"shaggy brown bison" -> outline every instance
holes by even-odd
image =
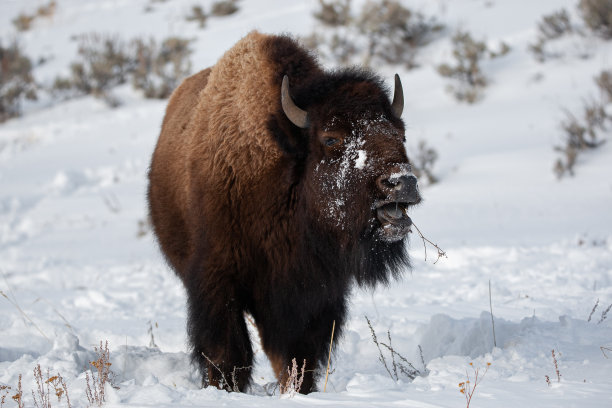
[[[289,37],[265,35],[253,31],[222,56],[217,64],[186,79],[171,96],[150,168],[148,197],[152,222],[163,253],[184,284],[188,297],[188,331],[194,359],[202,374],[203,383],[231,390],[243,390],[250,384],[253,353],[244,315],[250,313],[259,331],[261,343],[282,385],[293,358],[305,365],[306,372],[301,392],[312,392],[317,370],[326,357],[334,319],[338,335],[346,318],[347,298],[353,283],[366,286],[387,282],[409,264],[404,239],[412,225],[406,208],[421,201],[404,147],[403,98],[401,84],[397,75],[392,103],[380,78],[369,72],[355,69],[324,72],[313,57]]]

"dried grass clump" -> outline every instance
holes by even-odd
[[[612,39],[612,2],[609,0],[580,0],[579,5],[579,9],[584,22],[595,34],[600,36],[605,39]]]
[[[455,80],[455,85],[449,85],[448,90],[454,95],[457,100],[472,103],[476,102],[481,96],[483,88],[486,87],[488,81],[481,69],[480,63],[487,55],[488,50],[484,42],[475,40],[468,32],[463,31],[459,31],[452,37],[454,65],[446,64],[442,64],[438,66],[438,73],[445,77],[451,78]]]
[[[306,46],[316,50],[325,57],[340,65],[360,64],[370,66],[378,62],[402,64],[410,68],[417,66],[415,58],[418,48],[426,44],[434,34],[442,29],[441,25],[437,24],[433,18],[428,18],[405,7],[397,0],[367,0],[358,13],[352,11],[350,0],[319,0],[320,7],[314,14],[315,18],[322,23],[321,27],[305,39]]]
[[[220,0],[212,4],[211,9],[211,15],[219,17],[221,16],[225,16],[233,14],[239,10],[237,4],[237,0]]]
[[[0,40],[0,123],[12,117],[20,116],[21,112],[21,104],[24,99],[36,100],[36,85],[32,73],[32,64],[29,58],[23,53],[17,40],[13,40],[9,45],[5,47]]]

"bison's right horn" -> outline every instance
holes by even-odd
[[[287,75],[285,75],[282,82],[281,95],[281,102],[283,110],[285,114],[290,121],[297,126],[301,128],[306,128],[309,126],[309,122],[308,113],[296,106],[291,97],[289,93],[289,83]]]
[[[395,87],[392,105],[392,109],[394,114],[397,118],[400,118],[402,114],[404,106],[404,98],[402,85],[398,74],[395,74]]]

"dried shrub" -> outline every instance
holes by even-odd
[[[284,383],[280,384],[280,390],[281,394],[285,394],[291,397],[300,392],[301,387],[303,383],[304,377],[305,372],[306,360],[304,360],[300,370],[295,358],[292,358],[292,367],[287,367],[287,377]]]
[[[348,65],[358,63],[368,66],[378,61],[396,64],[405,64],[409,69],[416,66],[415,56],[418,48],[426,44],[432,37],[434,33],[440,31],[442,27],[432,18],[428,18],[405,7],[397,0],[367,0],[355,16],[351,9],[351,0],[333,0],[327,1],[319,0],[320,8],[313,14],[324,26],[306,39],[306,45],[317,50],[320,54],[341,65]]]
[[[549,40],[558,38],[568,33],[571,33],[573,30],[569,14],[565,8],[547,15],[543,16],[541,21],[538,24],[538,28],[540,37]]]
[[[427,375],[429,371],[426,367],[423,356],[422,350],[420,345],[418,345],[421,362],[423,369],[418,369],[403,356],[400,354],[393,348],[391,338],[390,331],[387,331],[388,344],[383,342],[379,342],[370,320],[365,316],[374,344],[376,345],[379,352],[379,361],[382,363],[390,377],[395,381],[400,381],[399,372],[405,376],[410,380],[414,380],[418,376],[423,376]],[[381,347],[382,346],[390,353],[391,366],[390,370]]]
[[[146,41],[140,40],[136,40],[134,44],[136,51],[136,66],[133,72],[132,83],[135,88],[142,90],[146,98],[167,98],[183,79],[189,75],[191,69],[191,65],[188,58],[191,53],[188,46],[190,41],[175,37],[164,39],[159,47],[153,40]]]
[[[37,10],[35,14],[31,14],[21,13],[14,19],[12,21],[13,24],[18,31],[26,31],[30,29],[33,22],[36,18],[40,17],[44,17],[48,18],[53,16],[55,12],[57,6],[56,2],[52,0],[47,4],[40,6]]]
[[[70,96],[81,94],[90,94],[105,100],[113,107],[119,103],[111,96],[110,91],[113,87],[125,83],[130,67],[130,60],[126,43],[117,36],[90,34],[78,37],[78,55],[80,60],[72,63],[70,67],[70,78],[56,78],[53,89],[54,93],[67,93],[74,90]]]
[[[364,5],[357,23],[358,30],[367,37],[366,65],[370,64],[373,58],[378,57],[385,62],[394,63],[406,63],[410,68],[416,65],[414,61],[417,47],[422,46],[426,43],[433,29],[434,23],[427,21],[423,15],[416,13],[405,7],[397,1],[393,0],[374,1],[369,0]]]
[[[30,29],[33,21],[34,21],[35,17],[34,15],[30,15],[22,13],[12,20],[13,24],[18,31],[26,31]]]
[[[582,120],[580,120],[570,112],[566,112],[566,119],[560,123],[563,131],[563,143],[554,149],[562,155],[555,162],[553,170],[557,177],[560,178],[567,174],[574,176],[574,168],[578,156],[581,152],[598,148],[607,141],[601,136],[607,134],[608,122],[612,120],[612,116],[607,113],[605,105],[612,102],[612,97],[610,93],[612,85],[611,81],[612,75],[612,71],[603,71],[594,79],[600,90],[602,96],[602,100],[588,100],[584,102],[583,109]]]
[[[71,408],[67,385],[64,379],[59,373],[53,376],[50,375],[49,369],[47,369],[46,378],[44,380],[40,365],[38,364],[34,369],[34,376],[36,383],[36,390],[32,390],[33,401],[36,408],[51,408],[51,396],[56,395],[59,404],[64,396],[66,400],[66,407]]]
[[[190,14],[185,17],[186,21],[193,21],[198,22],[200,28],[204,28],[208,17],[202,7],[198,5],[194,5],[191,10],[191,14]]]
[[[534,56],[538,62],[544,62],[548,59],[561,57],[561,54],[552,52],[547,49],[547,45],[549,41],[554,40],[576,31],[571,21],[569,13],[564,8],[548,15],[544,15],[538,25],[538,37],[535,43],[529,45],[528,49]]]
[[[114,384],[115,373],[109,368],[111,367],[110,356],[110,352],[108,348],[108,341],[104,342],[106,343],[100,342],[100,347],[93,347],[97,357],[97,359],[90,362],[90,364],[95,370],[89,370],[86,374],[86,396],[91,406],[95,405],[101,407],[105,401],[105,388],[107,383],[114,388],[119,389]]]
[[[472,103],[476,102],[481,96],[482,89],[486,86],[488,81],[481,69],[480,64],[487,54],[488,50],[484,42],[474,40],[468,32],[459,31],[452,37],[453,49],[454,65],[446,64],[442,64],[438,66],[438,73],[445,77],[451,78],[455,80],[455,84],[448,87],[449,91],[453,93],[457,100]]]
[[[12,117],[20,116],[21,112],[21,104],[24,99],[36,100],[36,85],[32,73],[32,64],[29,58],[23,53],[17,40],[13,40],[6,48],[0,40],[0,123]]]
[[[609,0],[580,0],[579,5],[579,9],[584,22],[590,30],[591,29],[596,34],[606,39],[612,39],[612,2]]]
[[[466,369],[466,380],[458,384],[459,390],[464,396],[466,400],[466,408],[469,408],[472,399],[475,393],[477,387],[482,381],[488,371],[489,367],[492,365],[488,361],[484,373],[480,374],[480,368],[475,368],[471,361],[469,364],[473,372],[472,378]]]
[[[236,5],[237,1],[235,0],[221,0],[216,2],[212,4],[211,9],[211,15],[219,17],[220,16],[225,16],[233,14],[239,10],[238,6]]]
[[[79,38],[78,53],[80,60],[71,64],[71,74],[69,78],[57,77],[52,90],[57,95],[71,96],[90,94],[103,99],[111,106],[117,106],[119,102],[111,95],[110,90],[130,79],[135,89],[142,90],[146,98],[166,98],[189,72],[191,66],[188,58],[191,52],[188,47],[189,40],[174,37],[165,39],[159,46],[154,40],[136,39],[126,42],[114,36],[91,34]]]
[[[313,13],[313,16],[324,25],[331,27],[344,26],[348,25],[351,18],[350,7],[351,9],[351,0],[319,0],[319,9]]]
[[[424,140],[420,140],[418,144],[417,151],[413,154],[410,155],[413,166],[413,171],[416,177],[419,178],[425,177],[430,185],[438,181],[437,177],[433,173],[433,168],[438,158],[438,152],[432,147],[427,145],[427,144]]]
[[[597,85],[600,90],[603,97],[606,103],[612,103],[612,70],[605,70],[600,73],[595,79]]]

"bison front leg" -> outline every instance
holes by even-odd
[[[284,327],[262,333],[265,329],[260,328],[264,349],[270,360],[278,380],[281,392],[287,392],[300,383],[299,392],[305,394],[316,391],[316,381],[323,366],[327,361],[332,330],[334,319],[336,323],[336,332],[334,338],[334,344],[339,337],[344,318],[344,307],[331,307],[300,324],[301,319],[295,319],[298,315],[294,313],[294,319],[284,320]],[[295,358],[297,374],[294,370],[293,362]]]
[[[202,375],[203,386],[211,385],[229,391],[245,391],[251,381],[251,377],[253,358],[253,352],[241,305],[233,295],[230,285],[218,285],[214,287],[203,284],[188,285],[188,333],[192,349],[192,360],[199,368]]]

